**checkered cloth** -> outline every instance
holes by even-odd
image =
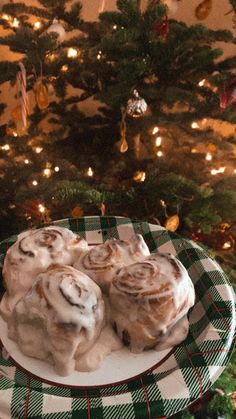
[[[187,269],[195,287],[197,298],[196,304],[190,313],[190,329],[187,339],[173,350],[163,363],[139,377],[123,383],[95,388],[69,388],[45,383],[15,365],[11,359],[0,358],[0,419],[32,418],[59,419],[73,418],[80,419],[159,419],[167,417],[181,410],[198,398],[211,386],[222,372],[229,359],[235,343],[235,310],[234,293],[224,273],[215,261],[210,258],[197,244],[189,240],[181,238],[159,226],[120,217],[85,217],[76,219],[57,220],[53,224],[68,228],[84,237],[91,244],[99,244],[110,238],[128,239],[135,233],[141,233],[151,252],[157,249],[162,252],[168,252],[176,255]],[[0,261],[2,264],[7,248],[16,240],[16,236],[0,243]],[[2,280],[0,283],[3,291]]]

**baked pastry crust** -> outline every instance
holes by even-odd
[[[90,349],[100,334],[104,321],[104,302],[101,291],[97,284],[84,274],[69,266],[62,265],[50,267],[46,272],[39,274],[31,290],[16,304],[12,316],[8,321],[9,333],[9,337],[17,342],[18,346],[25,355],[42,359],[47,360],[53,363],[56,371],[60,375],[65,376],[70,374],[76,369],[76,362],[80,356]]]
[[[0,311],[5,318],[9,315],[17,302],[31,287],[36,277],[40,272],[44,272],[48,267],[54,264],[61,264],[72,265],[81,252],[87,249],[88,245],[86,241],[68,229],[55,226],[48,226],[40,229],[29,230],[20,234],[17,240],[8,250],[4,261],[3,272],[4,284],[7,292],[5,294],[0,305]]]
[[[74,265],[75,268],[84,272],[89,276],[101,287],[104,292],[108,292],[112,279],[118,269],[141,259],[146,256],[150,255],[149,249],[141,235],[137,234],[130,239],[131,240],[124,241],[116,239],[112,239],[106,240],[104,244],[97,245],[80,255],[80,256]]]
[[[185,316],[194,303],[195,296],[193,284],[186,270],[179,260],[172,255],[168,254],[163,254],[156,252],[145,258],[141,261],[122,268],[118,271],[112,282],[109,293],[112,313],[111,315],[117,332],[119,336],[132,352],[137,353],[154,347],[165,338],[171,329],[179,320]]]

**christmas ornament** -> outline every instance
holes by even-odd
[[[153,28],[153,32],[154,32],[156,36],[161,38],[164,40],[166,39],[169,33],[169,21],[167,16],[164,16],[161,20],[156,23],[155,24]]]
[[[164,227],[168,230],[174,232],[178,229],[180,222],[179,216],[176,213],[175,215],[168,217],[166,221],[165,222]]]
[[[145,113],[147,110],[147,105],[146,101],[142,98],[140,96],[137,90],[135,89],[133,92],[133,98],[129,99],[128,101],[126,110],[128,115],[134,118],[138,118],[145,114]]]
[[[84,211],[83,210],[80,206],[79,203],[77,206],[72,209],[71,214],[73,218],[82,217],[84,215]]]
[[[119,150],[121,153],[125,153],[128,149],[128,144],[126,138],[126,109],[123,107],[121,107],[121,117],[122,115],[120,126],[120,135]]]
[[[48,93],[46,86],[41,82],[43,81],[38,81],[35,83],[34,90],[36,103],[39,108],[39,109],[43,110],[47,108],[49,106],[49,102]]]
[[[216,152],[217,148],[215,144],[211,143],[210,142],[207,146],[207,152],[212,153]]]
[[[26,82],[26,71],[24,66],[22,62],[19,62],[19,65],[20,71],[17,72],[16,80],[17,82],[17,90],[21,92],[20,100],[21,102],[21,114],[22,122],[25,129],[27,124],[28,104],[28,99],[27,92],[26,87],[27,89]]]
[[[143,182],[146,178],[146,173],[143,171],[136,171],[133,177],[133,179],[137,182]]]
[[[212,0],[204,0],[196,7],[195,12],[195,16],[198,20],[202,20],[206,19],[209,15],[212,9]]]
[[[220,108],[224,110],[230,105],[236,102],[236,77],[233,78],[225,83],[224,84],[220,91]]]
[[[60,24],[58,20],[55,18],[52,23],[47,30],[47,33],[56,33],[58,36],[58,41],[63,42],[65,38],[65,31],[64,27]]]

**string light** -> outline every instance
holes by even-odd
[[[42,24],[40,21],[36,21],[34,24],[34,29],[38,30],[39,29],[41,28]]]
[[[195,154],[196,152],[197,154],[197,149],[196,148],[192,148],[191,151],[191,153]]]
[[[205,159],[208,161],[211,161],[213,157],[211,153],[208,152],[206,155]]]
[[[36,147],[35,150],[36,153],[38,154],[42,152],[43,148],[41,147]]]
[[[2,19],[9,21],[10,20],[10,16],[6,14],[3,14],[2,17]]]
[[[117,25],[113,25],[113,30],[116,30],[117,29]]]
[[[157,126],[153,128],[152,134],[154,135],[159,132],[159,128]]]
[[[204,86],[204,85],[206,81],[206,79],[202,79],[198,84],[200,87]]]
[[[161,151],[159,151],[156,153],[157,157],[162,157],[163,156],[163,152]]]
[[[99,51],[98,55],[97,53],[97,59],[100,60],[102,56],[102,51]]]
[[[78,50],[74,48],[69,48],[67,51],[67,57],[70,58],[76,58],[78,55]]]
[[[25,164],[29,164],[29,160],[27,159],[25,159],[24,162]]]
[[[155,141],[156,146],[159,147],[161,146],[162,141],[162,137],[157,137]]]
[[[18,19],[16,18],[14,18],[12,23],[12,27],[16,28],[19,27],[20,23]]]
[[[191,127],[194,129],[200,128],[199,127],[198,123],[194,121],[193,123],[192,121]]]
[[[62,72],[67,72],[69,68],[70,67],[66,64],[62,66],[61,69]]]
[[[47,168],[43,170],[43,172],[44,176],[49,177],[51,176],[51,169],[49,168]]]
[[[3,148],[1,149],[6,151],[10,150],[10,148],[9,144],[6,144],[0,148]]]
[[[54,169],[55,172],[59,172],[60,168],[57,166],[55,166]]]
[[[44,213],[46,209],[42,204],[39,204],[38,207],[40,213]]]
[[[32,183],[33,186],[37,186],[38,184],[39,183],[35,180],[33,180]]]
[[[15,137],[19,136],[18,135],[16,131],[13,131],[12,135]]]
[[[222,246],[222,249],[225,250],[227,250],[231,248],[232,247],[232,243],[228,241],[229,242],[225,242]]]
[[[236,173],[236,169],[234,169],[234,173]]]
[[[87,172],[87,175],[91,177],[93,176],[93,171],[91,167],[90,166]]]
[[[218,169],[212,169],[211,171],[211,175],[216,175],[220,173],[224,173],[224,172],[226,168],[227,167],[221,167]]]

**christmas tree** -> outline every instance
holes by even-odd
[[[15,60],[0,61],[0,84],[10,83],[9,95],[15,98],[7,123],[1,124],[0,174],[2,189],[0,201],[1,239],[28,227],[59,218],[98,214],[127,216],[160,224],[171,230],[201,242],[222,265],[234,282],[236,277],[235,249],[236,227],[235,223],[236,201],[236,160],[235,117],[236,99],[235,56],[224,58],[222,50],[215,46],[215,42],[235,43],[234,35],[228,30],[210,30],[200,22],[211,12],[212,2],[205,0],[194,10],[200,23],[190,26],[169,17],[169,9],[176,1],[150,0],[147,4],[137,0],[117,0],[117,11],[101,13],[98,22],[86,22],[82,17],[82,5],[76,2],[72,4],[64,0],[40,0],[37,7],[21,3],[4,3],[0,19],[2,29],[0,43],[17,56]],[[229,11],[235,19],[236,1],[230,0]],[[3,114],[8,98],[4,97],[0,109]],[[82,110],[86,102],[89,112]]]

